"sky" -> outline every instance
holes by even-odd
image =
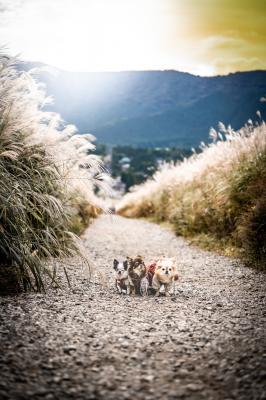
[[[266,69],[266,0],[56,0],[0,0],[0,46],[4,46],[10,55],[19,55],[23,60],[39,61],[62,69],[76,71],[102,71],[174,69],[200,75],[209,76],[247,70]]]

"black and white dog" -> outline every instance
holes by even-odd
[[[113,263],[113,267],[115,272],[115,284],[116,288],[121,295],[123,293],[130,294],[130,283],[128,277],[128,261],[119,262],[118,260],[114,259]]]

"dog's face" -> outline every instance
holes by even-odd
[[[173,258],[165,258],[158,261],[156,266],[155,273],[158,280],[162,283],[168,283],[174,280],[177,273],[175,259]]]
[[[113,267],[115,274],[115,279],[119,280],[123,279],[127,279],[128,277],[128,261],[119,262],[118,260],[114,259],[113,263]]]
[[[140,277],[142,277],[146,275],[146,267],[144,262],[141,256],[138,256],[133,259],[131,258],[128,259],[130,264],[130,269],[134,271],[134,273],[138,275]]]

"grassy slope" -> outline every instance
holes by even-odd
[[[175,166],[166,166],[150,180],[125,197],[120,204],[118,209],[119,213],[131,217],[150,217],[159,222],[167,221],[173,225],[176,233],[190,238],[195,242],[209,249],[215,249],[227,254],[241,255],[247,262],[253,265],[265,267],[266,263],[266,126],[263,122],[261,126],[255,127],[250,124],[237,133],[221,126],[220,140],[214,144],[204,147],[203,152]],[[214,137],[218,135],[217,131],[213,133]]]

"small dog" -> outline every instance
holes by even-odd
[[[131,289],[130,291],[133,295],[138,294],[143,295],[147,295],[148,293],[148,289],[147,270],[144,262],[141,256],[138,256],[133,259],[134,258],[127,258],[129,263],[128,274],[129,282]]]
[[[121,294],[123,293],[130,294],[130,286],[128,272],[128,261],[119,262],[118,260],[114,259],[113,263],[113,267],[115,272],[115,286],[119,293]]]
[[[175,289],[175,283],[178,279],[178,275],[176,269],[176,264],[175,259],[171,258],[164,258],[157,261],[154,270],[154,274],[152,280],[152,288],[156,290],[155,296],[159,296],[162,288],[164,288],[165,296],[170,296],[170,291]]]

